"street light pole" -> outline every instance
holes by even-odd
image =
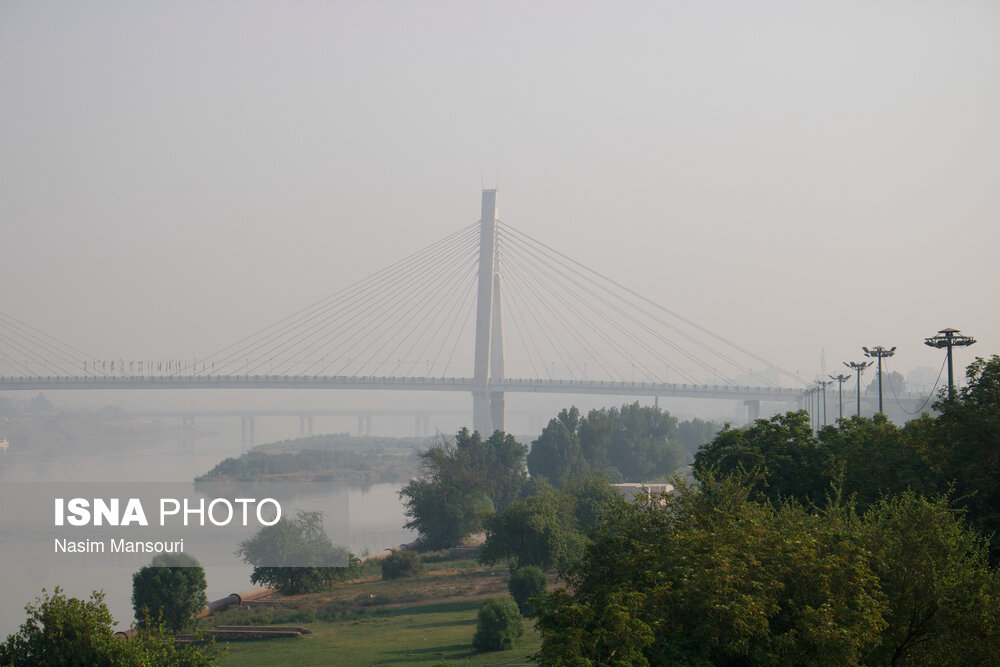
[[[876,358],[878,363],[878,383],[879,405],[879,412],[884,414],[883,409],[882,371],[882,359],[892,357],[896,348],[895,346],[887,350],[881,346],[875,346],[872,348],[863,347],[866,356],[872,358]]]
[[[857,377],[857,387],[856,391],[857,401],[857,416],[860,417],[860,379],[862,371],[874,362],[843,362],[844,365],[856,371]]]
[[[807,414],[811,413],[811,400],[810,389],[803,389],[803,395],[802,400],[803,408],[807,413]]]
[[[839,384],[839,419],[843,420],[843,385],[845,381],[849,379],[848,375],[840,374],[837,376],[830,375],[831,381],[837,381]]]
[[[953,359],[952,348],[955,346],[969,346],[975,343],[975,339],[960,334],[959,330],[951,328],[946,328],[938,332],[938,335],[925,339],[925,345],[937,348],[947,348],[948,382],[948,392],[949,398],[954,398]]]
[[[832,381],[817,380],[817,382],[819,389],[822,394],[822,404],[823,422],[823,426],[827,426],[827,403],[825,395],[825,389],[827,385],[832,384]]]
[[[818,389],[814,386],[810,391],[810,402],[812,414],[811,425],[814,431],[819,431],[819,416]]]

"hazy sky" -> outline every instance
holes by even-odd
[[[814,376],[825,348],[829,372],[861,356],[860,345],[896,345],[898,369],[940,365],[941,353],[922,346],[922,339],[949,325],[980,339],[960,360],[1000,352],[1000,120],[1000,2],[978,2],[447,2],[4,2],[0,9],[0,308],[101,358],[153,358],[202,356],[478,219],[481,187],[499,183],[500,219],[791,370]]]

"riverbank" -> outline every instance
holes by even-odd
[[[428,559],[424,573],[417,577],[382,582],[377,568],[370,568],[367,575],[358,580],[341,584],[323,593],[290,597],[273,597],[263,604],[231,610],[206,620],[204,627],[235,624],[272,626],[293,624],[307,627],[310,633],[294,638],[230,643],[225,665],[438,665],[453,664],[470,665],[531,664],[530,656],[540,649],[540,639],[530,621],[525,622],[526,635],[510,651],[483,653],[476,652],[471,645],[479,608],[487,598],[507,593],[507,570],[483,567],[471,559],[452,559],[443,556]]]

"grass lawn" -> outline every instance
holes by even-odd
[[[453,663],[464,665],[515,665],[532,664],[528,656],[540,649],[540,640],[530,621],[525,623],[525,633],[513,650],[501,652],[475,653],[471,644],[481,600],[458,601],[426,604],[410,604],[375,610],[372,614],[351,620],[306,623],[312,632],[302,638],[231,643],[225,665],[239,666],[290,665],[430,665]]]

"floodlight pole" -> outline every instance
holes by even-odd
[[[827,403],[825,395],[825,389],[827,385],[832,384],[832,381],[817,380],[817,383],[819,390],[822,394],[822,400],[823,426],[827,426]]]
[[[862,371],[874,362],[843,362],[844,365],[856,371],[857,379],[857,387],[856,391],[857,405],[857,415],[860,419],[861,413],[860,390],[860,378]]]
[[[818,393],[817,389],[814,387],[806,391],[809,398],[810,424],[811,429],[815,431],[818,430],[818,402],[813,399]]]
[[[818,432],[819,426],[819,412],[818,391],[815,387],[810,391],[810,396],[812,411],[813,430]]]
[[[878,383],[879,405],[879,413],[884,414],[883,409],[882,371],[882,359],[892,357],[896,348],[895,346],[887,350],[881,346],[875,346],[872,348],[863,347],[866,356],[877,359],[878,367]]]
[[[849,379],[848,375],[840,374],[837,376],[830,375],[831,381],[837,381],[839,384],[839,419],[843,421],[843,385],[845,381]]]
[[[946,328],[938,332],[938,335],[925,339],[925,345],[938,348],[947,348],[948,382],[948,391],[949,399],[954,398],[955,389],[953,375],[953,357],[952,350],[954,346],[969,346],[975,343],[975,339],[960,334],[959,330],[951,328]]]

